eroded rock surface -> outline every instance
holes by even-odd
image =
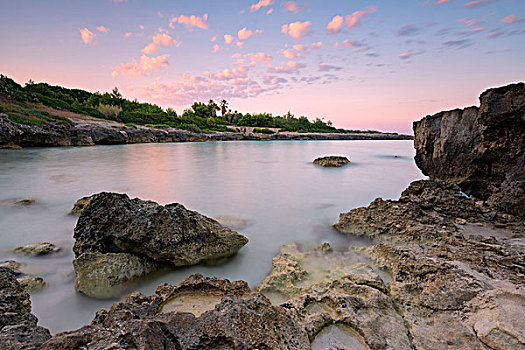
[[[47,242],[40,242],[36,243],[29,244],[15,248],[14,251],[15,253],[28,255],[33,256],[37,256],[44,255],[60,251],[60,247],[58,247],[51,243]]]
[[[480,106],[437,113],[414,123],[416,162],[424,174],[457,184],[468,194],[483,200],[488,200],[504,210],[516,215],[525,216],[525,83],[519,83],[485,91],[480,97]]]
[[[525,228],[523,222],[510,215],[501,213],[494,206],[463,196],[459,187],[440,181],[416,181],[405,190],[398,201],[376,199],[368,207],[355,209],[340,216],[340,222],[334,226],[342,232],[373,237],[382,243],[367,248],[363,251],[378,267],[388,270],[392,276],[385,293],[405,322],[411,336],[411,342],[418,349],[519,349],[525,347],[521,325],[525,324],[524,308],[525,288]]]
[[[194,274],[177,286],[163,285],[158,287],[155,295],[148,297],[136,292],[129,295],[122,301],[114,304],[109,311],[100,310],[90,325],[73,332],[67,332],[56,335],[42,346],[42,350],[87,348],[92,349],[271,349],[308,349],[310,345],[306,331],[301,327],[296,310],[272,306],[268,299],[258,293],[252,293],[245,281],[231,282],[225,279],[207,278]],[[183,296],[195,295],[192,304],[196,310],[193,314],[189,308],[168,310],[168,306]],[[216,301],[210,304],[210,298]]]
[[[341,167],[351,162],[346,157],[342,156],[327,156],[325,157],[320,157],[314,160],[313,163],[324,167]]]
[[[38,320],[31,312],[31,302],[29,296],[15,278],[15,274],[8,268],[4,267],[0,267],[0,348],[8,350],[22,349],[33,350],[39,349],[41,344],[48,340],[51,336],[48,330],[37,325]]]
[[[183,266],[196,264],[202,261],[232,256],[249,241],[246,238],[232,230],[222,226],[217,221],[193,211],[187,210],[183,205],[176,203],[163,206],[151,201],[144,201],[137,198],[131,199],[125,194],[103,192],[92,196],[90,205],[83,211],[79,218],[74,231],[75,243],[73,249],[77,257],[85,252],[98,253],[115,253],[122,252],[136,254],[151,258],[156,261],[170,263],[176,266]]]

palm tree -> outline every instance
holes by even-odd
[[[210,111],[210,116],[215,118],[216,116],[216,111],[220,109],[219,108],[215,102],[211,99],[210,99],[208,103],[209,113]]]
[[[228,105],[227,101],[224,99],[223,99],[220,104],[221,111],[222,115],[222,119],[224,120],[226,116],[226,113]]]

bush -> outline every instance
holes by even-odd
[[[197,126],[198,125],[187,123],[183,123],[177,126],[176,127],[176,128],[185,130],[196,133],[201,133],[203,132],[202,129]]]
[[[272,130],[267,128],[254,128],[253,131],[255,133],[272,134],[273,134],[276,132]]]
[[[123,109],[119,106],[115,106],[109,105],[99,104],[98,109],[98,111],[107,117],[111,117],[111,119],[116,120],[116,119],[122,110]]]

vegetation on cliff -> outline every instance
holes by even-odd
[[[165,109],[153,104],[129,100],[123,97],[116,86],[111,92],[102,93],[98,92],[93,93],[79,89],[71,89],[59,86],[53,86],[46,83],[36,83],[30,80],[26,85],[22,86],[6,76],[0,74],[0,113],[6,113],[11,120],[18,123],[30,125],[63,124],[70,124],[69,120],[61,114],[65,111],[123,123],[130,125],[147,125],[161,128],[166,127],[172,127],[197,132],[210,130],[219,131],[235,131],[235,127],[256,127],[255,132],[271,133],[270,128],[277,128],[283,131],[291,132],[344,133],[380,133],[372,130],[365,131],[340,129],[333,127],[331,121],[326,122],[321,118],[316,118],[313,122],[303,116],[297,118],[289,112],[283,116],[274,116],[270,113],[263,113],[245,114],[229,109],[228,102],[224,99],[218,106],[212,99],[208,103],[196,102],[179,116],[175,110],[169,108]]]

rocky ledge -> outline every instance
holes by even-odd
[[[489,90],[480,95],[480,106],[437,113],[414,123],[416,162],[424,174],[458,184],[463,191],[482,200],[488,200],[514,214],[525,216],[525,83],[519,83]]]
[[[292,133],[278,133],[270,135],[249,133],[227,132],[216,132],[211,134],[195,133],[177,129],[158,129],[146,127],[133,127],[124,125],[106,124],[102,122],[95,124],[91,123],[77,124],[73,126],[54,125],[40,126],[31,126],[15,123],[0,114],[0,148],[40,147],[59,146],[84,146],[139,143],[158,143],[181,142],[214,141],[257,140],[409,140],[413,137],[409,135],[387,134],[336,134],[312,133],[308,134]]]
[[[187,210],[182,204],[174,203],[163,206],[151,201],[144,201],[137,198],[131,199],[125,194],[103,192],[81,200],[83,207],[76,226],[74,230],[75,243],[73,249],[76,257],[74,261],[75,277],[75,287],[85,294],[97,297],[110,297],[120,294],[118,286],[128,281],[151,272],[163,266],[184,266],[193,265],[204,261],[215,262],[235,255],[248,241],[245,237],[209,218],[194,211]],[[75,208],[81,207],[77,202]]]

